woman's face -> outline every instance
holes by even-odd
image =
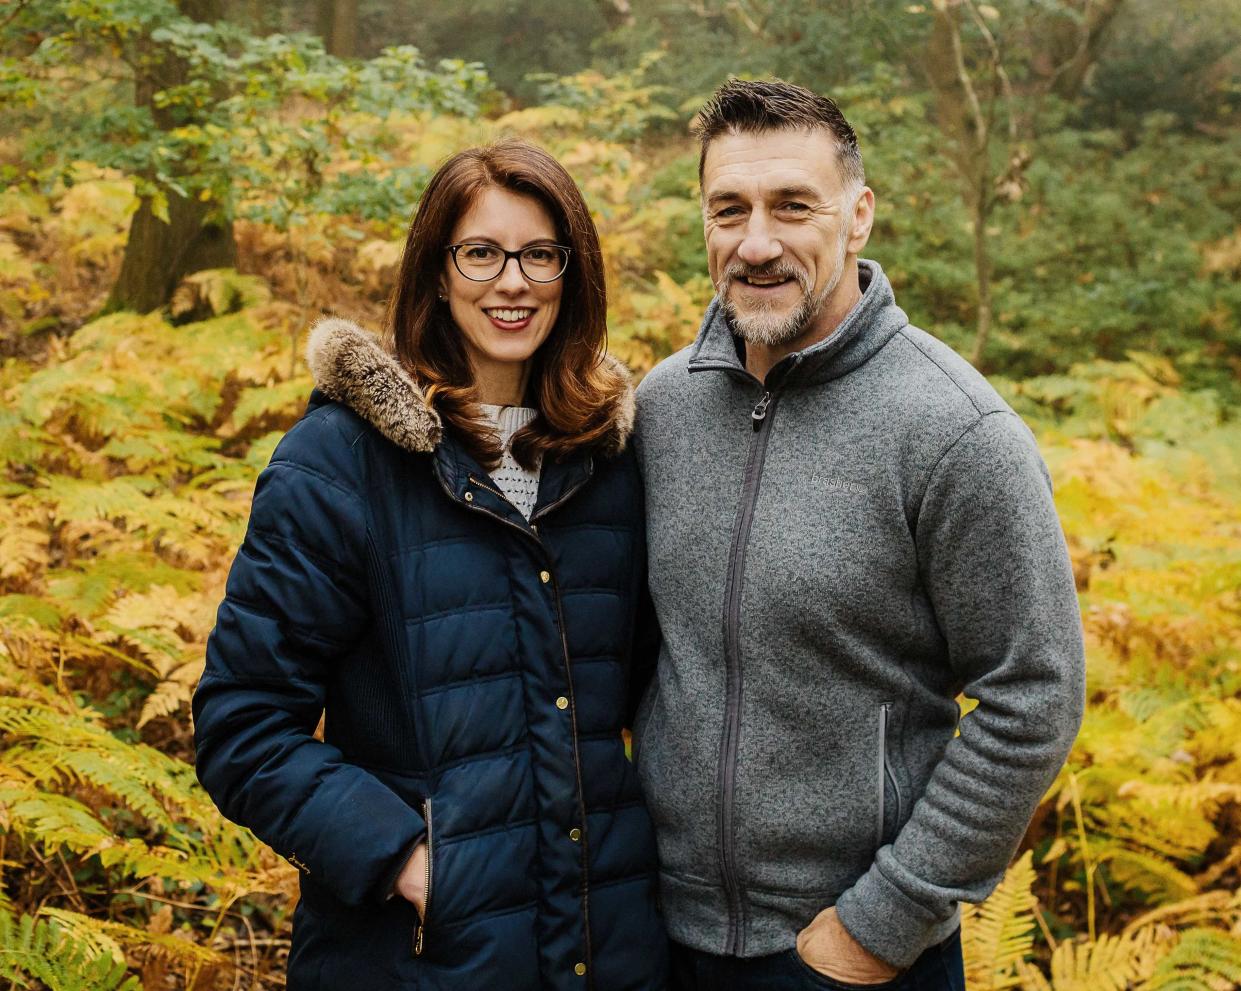
[[[457,268],[447,251],[441,290],[446,296],[453,320],[462,333],[477,382],[504,381],[520,371],[550,333],[559,312],[564,277],[545,284],[527,279],[515,258],[508,259],[499,275],[485,282],[468,280]],[[493,244],[512,252],[537,244],[557,244],[555,225],[547,209],[536,198],[491,186],[482,192],[453,228],[450,243],[476,242]]]

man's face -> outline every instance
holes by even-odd
[[[738,334],[749,342],[771,346],[789,342],[814,329],[817,321],[829,311],[847,265],[864,246],[869,235],[872,199],[868,190],[846,189],[838,169],[836,140],[828,131],[783,130],[721,135],[708,145],[703,174],[704,227],[710,275]]]

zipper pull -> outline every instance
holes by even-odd
[[[759,430],[766,416],[768,408],[772,399],[772,395],[770,391],[765,391],[763,395],[754,408],[752,413],[753,430]]]

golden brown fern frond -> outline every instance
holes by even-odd
[[[980,905],[962,905],[962,945],[965,958],[966,984],[972,991],[996,991],[1017,986],[1021,982],[1016,965],[1032,950],[1035,930],[1034,912],[1038,903],[1031,890],[1036,877],[1032,862],[1032,851],[1026,851],[1008,870],[1004,878],[987,900]]]

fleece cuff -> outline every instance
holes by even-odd
[[[869,871],[839,897],[836,904],[838,918],[847,931],[867,950],[890,965],[902,969],[911,966],[925,949],[942,939],[945,920],[937,917],[924,907],[912,901],[883,874],[875,864]]]

